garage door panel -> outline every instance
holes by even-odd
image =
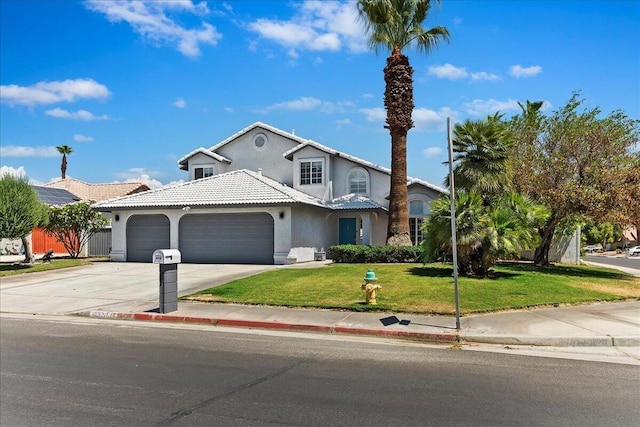
[[[181,218],[179,227],[180,237],[180,248],[183,263],[224,263],[273,264],[274,230],[273,218],[268,213],[240,213],[236,214],[189,214]]]
[[[170,247],[170,229],[169,220],[167,216],[160,214],[154,215],[133,215],[128,219],[126,231],[127,235],[127,261],[132,262],[152,262],[153,252],[157,249],[165,249]]]

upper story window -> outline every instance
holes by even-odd
[[[305,161],[300,161],[300,185],[321,184],[323,183],[323,160],[309,160]]]
[[[420,200],[413,200],[409,202],[409,217],[424,217],[430,213],[430,208],[428,203],[424,201]]]
[[[363,169],[359,168],[355,168],[349,173],[348,178],[348,187],[349,193],[365,195],[369,194],[368,193],[368,182],[369,178],[367,172]]]
[[[195,179],[199,179],[209,177],[214,175],[214,171],[213,167],[196,167],[194,170],[194,175]]]

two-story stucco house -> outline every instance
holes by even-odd
[[[110,213],[112,220],[112,260],[150,262],[154,249],[167,248],[180,250],[184,263],[245,263],[282,264],[314,260],[314,254],[337,244],[384,245],[386,240],[390,170],[259,122],[251,125],[210,148],[198,148],[178,160],[179,167],[188,173],[188,182],[110,200],[94,205],[97,210]],[[407,179],[412,240],[415,244],[421,240],[420,223],[429,210],[429,202],[446,191],[423,180]]]

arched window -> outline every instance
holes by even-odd
[[[417,245],[423,240],[422,227],[423,220],[430,212],[430,208],[428,203],[422,200],[411,200],[409,203],[409,214],[410,236],[413,244]]]
[[[349,172],[348,177],[348,193],[358,194],[363,195],[367,195],[369,186],[369,178],[368,174],[364,169],[360,168],[354,168]]]

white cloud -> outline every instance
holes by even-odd
[[[496,81],[501,80],[501,77],[495,74],[484,71],[476,72],[469,72],[463,67],[458,67],[448,63],[447,64],[430,66],[427,70],[427,74],[437,78],[453,80],[470,79],[474,81]]]
[[[277,20],[261,18],[248,24],[247,28],[265,39],[272,41],[285,47],[313,51],[337,51],[345,47],[351,52],[362,52],[367,50],[366,35],[361,24],[357,20],[357,11],[355,2],[320,1],[306,0],[299,5],[295,14],[290,20]]]
[[[430,158],[437,158],[441,156],[443,152],[443,149],[439,147],[428,147],[422,151],[422,153],[425,157]]]
[[[23,178],[27,177],[26,171],[24,167],[22,166],[15,168],[8,166],[1,166],[0,169],[0,177],[7,175],[9,175],[18,178]]]
[[[165,186],[156,178],[160,175],[160,172],[140,167],[141,168],[131,168],[126,170],[122,172],[116,173],[116,177],[122,180],[122,182],[140,182],[145,184],[152,189],[161,188],[159,187]]]
[[[490,73],[482,71],[483,72],[471,73],[471,79],[475,81],[480,80],[492,81],[496,81],[501,80],[501,77],[497,75]]]
[[[346,118],[345,119],[341,119],[336,121],[336,123],[339,127],[343,126],[347,126],[352,124],[352,122],[350,119]]]
[[[41,146],[35,147],[11,145],[0,145],[0,157],[34,157],[39,158],[56,157],[60,156],[56,148],[52,146]]]
[[[359,111],[364,114],[367,121],[370,122],[384,122],[386,118],[386,112],[384,108],[378,107],[376,108],[370,108],[360,109]]]
[[[447,117],[451,117],[454,122],[458,114],[448,107],[443,107],[436,111],[426,108],[415,108],[412,115],[412,118],[414,122],[414,129],[420,131],[442,130],[446,129],[446,121]],[[384,108],[378,107],[379,108],[361,109],[359,111],[364,114],[367,121],[372,122],[379,122],[384,123],[386,119],[386,112]]]
[[[422,107],[423,108],[415,108],[412,115],[414,122],[415,129],[419,131],[446,130],[446,121],[449,116],[454,122],[458,114],[448,107],[443,107],[438,110],[437,111]]]
[[[45,114],[52,117],[59,118],[78,120],[88,121],[103,120],[108,120],[109,118],[107,115],[97,116],[90,112],[85,110],[79,110],[75,112],[71,112],[60,108],[56,108],[54,109],[45,111]]]
[[[512,77],[519,78],[527,78],[535,76],[543,71],[541,66],[535,66],[523,67],[519,65],[514,65],[509,68],[509,73]]]
[[[198,15],[203,15],[209,12],[205,1],[195,4],[190,0],[174,1],[144,1],[126,0],[116,1],[88,0],[84,3],[88,9],[105,15],[110,22],[127,22],[135,32],[139,34],[152,43],[173,46],[184,55],[191,58],[195,58],[201,55],[200,44],[206,44],[215,46],[222,36],[212,25],[206,22],[201,22],[201,28],[188,29],[167,14],[183,12]]]
[[[74,134],[73,137],[74,141],[81,142],[93,142],[94,140],[94,138],[87,136],[86,136],[79,134]]]
[[[511,111],[519,111],[519,106],[517,100],[510,99],[506,101],[501,101],[493,99],[486,100],[474,99],[473,101],[463,104],[464,109],[468,114],[478,116],[494,114],[497,112],[504,113]]]
[[[68,79],[63,81],[47,81],[39,82],[31,86],[5,85],[0,86],[0,100],[11,105],[22,105],[29,106],[42,105],[63,102],[73,102],[79,99],[107,99],[110,95],[108,88],[92,79],[78,79],[72,80]]]
[[[173,103],[172,105],[178,108],[182,108],[181,109],[186,107],[186,101],[182,98],[177,98]]]
[[[452,80],[463,79],[468,78],[469,74],[464,67],[457,67],[451,64],[447,64],[441,65],[436,65],[428,67],[428,74],[434,76],[438,78],[444,78]]]
[[[314,97],[302,97],[298,99],[276,103],[258,110],[258,112],[265,113],[269,113],[275,111],[295,111],[299,112],[314,111],[319,111],[326,114],[348,111],[354,108],[354,104],[349,101],[332,102],[324,101]]]

